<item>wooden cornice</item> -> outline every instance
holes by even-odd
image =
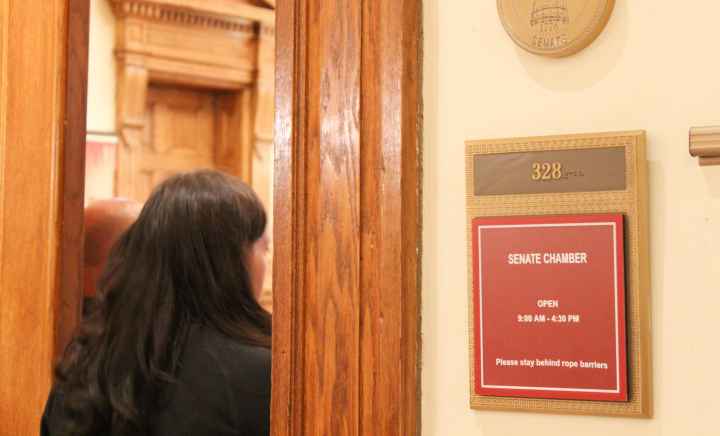
[[[117,20],[115,53],[121,68],[130,65],[147,70],[149,82],[161,82],[230,90],[237,90],[254,82],[263,66],[258,65],[258,46],[274,35],[274,10],[257,0],[110,0]]]
[[[131,16],[190,25],[198,25],[208,27],[215,27],[227,30],[247,31],[252,22],[258,22],[268,25],[273,25],[275,14],[273,9],[238,0],[216,0],[211,2],[206,0],[111,0],[116,17],[126,17]]]

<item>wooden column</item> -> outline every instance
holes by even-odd
[[[116,122],[120,140],[118,145],[117,160],[117,167],[121,169],[116,172],[116,193],[120,196],[131,198],[136,198],[136,192],[138,183],[135,179],[138,173],[135,155],[140,152],[143,146],[143,137],[145,126],[145,118],[147,91],[149,82],[147,69],[140,65],[134,64],[132,58],[119,57],[117,61],[117,78],[116,99],[117,105]]]
[[[83,173],[84,161],[85,115],[88,18],[89,4],[88,0],[0,0],[0,435],[38,435],[40,416],[51,385],[53,356],[62,350],[79,316],[81,285],[78,265],[81,247],[83,184],[65,174]]]
[[[419,0],[378,1],[374,0],[278,0],[277,27],[274,304],[272,435],[415,435],[418,431],[418,375],[419,155]]]

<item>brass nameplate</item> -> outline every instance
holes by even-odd
[[[545,151],[521,152],[494,154],[479,154],[474,156],[474,196],[491,195],[558,193],[576,192],[621,191],[626,189],[626,154],[625,147],[618,147]]]

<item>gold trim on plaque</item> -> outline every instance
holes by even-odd
[[[468,287],[470,382],[470,407],[481,410],[509,410],[554,413],[617,416],[647,418],[652,416],[652,395],[650,345],[650,291],[648,217],[648,191],[645,131],[622,132],[466,141],[466,176]],[[627,342],[629,402],[585,401],[480,396],[474,393],[474,330],[472,255],[471,233],[473,219],[477,217],[501,216],[586,214],[595,213],[622,213],[625,217]],[[475,195],[474,161],[476,155],[549,151],[598,149],[617,147],[625,148],[625,189],[604,191],[492,195]]]

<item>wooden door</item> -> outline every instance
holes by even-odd
[[[203,168],[214,168],[215,138],[215,123],[216,99],[213,93],[173,87],[151,86],[147,90],[146,118],[142,146],[133,155],[132,168],[118,168],[119,171],[135,171],[131,178],[135,182],[128,195],[143,203],[157,185],[167,178],[180,172]]]
[[[419,330],[418,326],[419,210],[420,40],[420,0],[277,0],[277,14],[275,216],[272,430],[273,436],[389,436],[418,434]]]
[[[240,149],[244,140],[251,141],[252,137],[244,138],[243,132],[251,128],[241,121],[244,117],[250,120],[252,107],[242,105],[242,93],[219,93],[205,90],[182,87],[151,84],[147,89],[144,119],[142,123],[142,140],[132,146],[124,143],[118,168],[118,195],[144,202],[155,187],[164,180],[177,173],[206,168],[214,168],[247,179],[246,171],[252,167],[249,154],[243,154]],[[242,118],[239,123],[227,120],[234,117]],[[241,100],[237,108],[233,102]]]
[[[0,0],[0,435],[33,435],[39,433],[39,420],[51,385],[53,357],[63,349],[78,319],[82,292],[80,272],[82,221],[89,4],[88,0]]]

